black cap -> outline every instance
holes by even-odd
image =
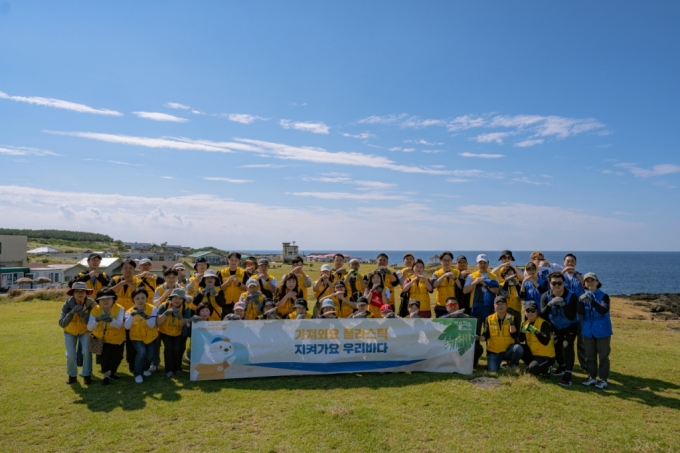
[[[306,309],[308,308],[307,301],[303,299],[297,299],[294,305],[295,307],[300,306],[304,307]]]
[[[529,301],[524,304],[525,311],[527,309],[539,310],[538,309],[537,304],[533,301]]]
[[[115,292],[109,289],[102,289],[98,291],[96,296],[96,300],[98,300],[106,298],[113,298],[114,303],[117,299],[117,296]]]
[[[511,261],[515,261],[515,259],[511,251],[509,250],[503,250],[498,260],[501,261],[502,257],[508,255],[506,256],[510,256]]]
[[[358,298],[356,302],[357,305],[366,305],[368,304],[368,300],[366,297],[362,296]]]
[[[461,262],[459,261],[463,260],[467,262],[468,261],[466,257],[464,255],[460,255],[456,258],[456,262]]]
[[[194,270],[196,270],[196,265],[201,263],[206,264],[209,269],[210,265],[205,257],[200,257],[196,259],[194,263]]]
[[[406,253],[403,257],[403,259],[404,259],[409,256],[410,256],[415,259],[414,255],[411,253],[410,252]]]
[[[102,256],[100,254],[96,253],[90,253],[88,256],[87,261],[89,262],[91,259],[96,257],[97,258],[102,259]]]

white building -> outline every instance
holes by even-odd
[[[293,259],[299,255],[299,249],[295,242],[289,243],[282,243],[283,253],[283,263],[290,263]]]
[[[27,257],[26,253],[27,245],[27,236],[4,235],[0,235],[0,267],[25,267],[27,263]]]

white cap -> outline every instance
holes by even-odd
[[[320,270],[323,271],[331,271],[331,268],[329,264],[325,264],[321,266]]]
[[[146,264],[148,264],[146,263],[151,264],[151,260],[147,258],[143,258],[145,259],[141,259],[138,264],[141,265]]]
[[[484,254],[479,254],[477,257],[476,262],[484,261],[488,263],[489,261],[486,255]]]
[[[360,264],[360,261],[358,259],[354,258],[352,258],[349,263],[349,264],[353,264],[355,263]]]
[[[254,279],[251,278],[247,280],[246,285],[247,287],[252,286],[259,286],[257,281]]]

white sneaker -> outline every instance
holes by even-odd
[[[151,365],[149,369],[150,372],[154,372],[159,368],[155,365]]]
[[[136,376],[135,378],[135,382],[139,384],[139,383],[143,383],[143,378],[140,374],[140,376]]]
[[[590,376],[587,380],[582,382],[582,385],[586,386],[590,386],[597,383],[598,381],[595,379],[591,377]]]
[[[607,382],[603,380],[599,380],[595,385],[596,388],[601,389],[605,389],[608,387],[608,383]]]
[[[146,371],[144,371],[143,374],[145,377],[148,377],[152,375],[152,372],[149,370]]]

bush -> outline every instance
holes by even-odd
[[[16,288],[17,289],[12,289],[7,293],[7,297],[11,299],[11,298],[15,298],[21,296],[23,293],[24,292],[20,289]]]
[[[14,289],[8,292],[7,299],[8,302],[22,302],[34,300],[51,301],[65,301],[68,296],[67,295],[68,288],[51,288],[47,289],[41,289],[33,291],[23,291],[19,289]]]

